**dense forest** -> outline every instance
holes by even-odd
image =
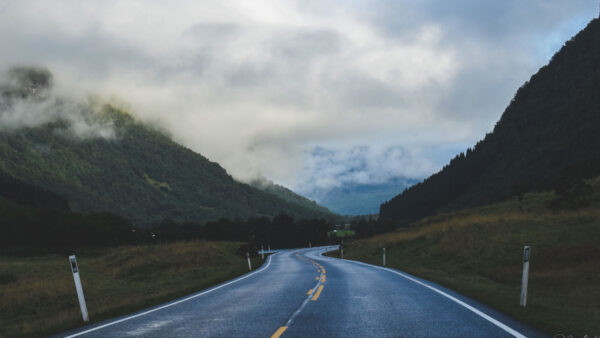
[[[66,199],[51,192],[0,172],[0,229],[0,245],[1,251],[26,247],[38,250],[61,247],[77,247],[93,245],[114,245],[134,243],[142,239],[137,237],[142,233],[136,233],[136,229],[129,220],[111,213],[93,213],[85,215],[71,211]]]
[[[208,223],[180,222],[165,220],[148,227],[142,228],[137,227],[124,217],[109,212],[84,214],[71,211],[65,198],[15,178],[0,173],[0,225],[0,253],[26,253],[53,252],[88,246],[106,246],[148,243],[160,243],[185,240],[198,239],[248,242],[241,250],[243,255],[247,250],[256,254],[256,249],[262,245],[277,248],[307,246],[310,241],[314,245],[330,243],[328,233],[333,227],[331,223],[323,219],[306,219],[296,220],[287,214],[280,214],[272,218],[258,217],[245,220],[223,218]]]
[[[81,214],[109,212],[129,220],[136,226],[148,227],[169,219],[178,222],[203,223],[224,218],[274,217],[283,213],[298,219],[326,218],[334,220],[337,216],[314,203],[297,204],[236,181],[216,163],[174,142],[163,132],[136,120],[122,109],[95,102],[73,102],[69,99],[55,96],[52,89],[52,74],[45,69],[18,67],[8,72],[10,78],[0,85],[0,118],[16,125],[11,127],[7,122],[0,125],[0,187],[1,195],[18,194],[4,178],[11,177],[59,196],[57,203],[68,203],[69,209]]]
[[[552,58],[548,65],[544,66],[519,89],[491,133],[473,147],[455,157],[440,171],[381,205],[380,210],[380,220],[402,226],[439,211],[450,211],[489,203],[534,190],[556,190],[564,195],[575,194],[582,186],[582,179],[600,174],[600,70],[600,19],[593,19],[587,27],[567,42]]]
[[[245,242],[251,247],[256,248],[264,246],[265,251],[269,246],[273,249],[280,248],[307,247],[310,243],[314,245],[324,245],[336,240],[329,237],[328,232],[333,229],[333,225],[324,219],[302,220],[295,220],[290,216],[283,213],[271,219],[266,217],[251,218],[247,220],[232,220],[225,218],[202,225],[191,223],[178,223],[166,221],[156,227],[153,231],[159,239],[168,241],[195,238],[199,238],[215,240],[231,240]]]

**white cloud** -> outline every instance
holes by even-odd
[[[128,101],[138,117],[160,124],[171,132],[178,141],[220,163],[237,178],[246,179],[261,175],[301,191],[308,185],[333,186],[347,182],[376,182],[400,176],[421,178],[438,169],[452,154],[440,156],[436,148],[456,148],[476,141],[489,131],[518,87],[549,58],[538,42],[551,35],[548,41],[565,40],[596,14],[596,1],[514,1],[492,2],[470,1],[369,2],[243,1],[85,1],[23,1],[0,4],[0,45],[6,46],[0,56],[0,67],[26,63],[45,65],[55,73],[60,90],[69,92],[72,87]],[[348,172],[360,161],[369,162],[362,170]],[[327,157],[314,149],[328,149]]]

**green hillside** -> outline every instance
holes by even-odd
[[[566,188],[577,186],[576,182],[600,174],[600,50],[600,19],[594,19],[555,54],[549,64],[543,67],[519,89],[492,132],[472,148],[458,155],[444,168],[421,183],[413,186],[391,200],[381,205],[380,212],[381,219],[394,222],[398,225],[405,225],[440,211],[458,210],[462,208],[486,204],[526,192]]]
[[[76,103],[65,98],[55,97],[52,91],[52,76],[47,70],[31,68],[17,68],[8,73],[13,77],[0,86],[0,119],[13,123],[0,125],[0,172],[65,197],[72,211],[84,213],[108,211],[126,217],[138,225],[154,224],[163,220],[204,222],[221,218],[245,218],[257,216],[274,216],[283,212],[295,218],[328,218],[336,216],[328,212],[291,203],[253,187],[237,182],[217,164],[174,142],[161,131],[135,120],[131,115],[116,107],[92,102]]]

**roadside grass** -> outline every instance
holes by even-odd
[[[127,246],[112,248],[84,248],[76,252],[82,282],[91,322],[103,320],[128,313],[198,291],[248,272],[247,260],[234,253],[243,243],[226,242],[190,241],[155,245]],[[44,255],[33,257],[18,257],[0,256],[0,337],[29,336],[39,336],[57,333],[83,325],[67,255]],[[259,256],[252,261],[253,269],[259,268],[263,261]]]
[[[550,210],[548,204],[557,197],[552,193],[526,194],[522,201],[515,199],[485,207],[438,215],[421,220],[408,228],[362,240],[349,241],[344,248],[345,258],[381,265],[382,247],[386,247],[387,266],[419,276],[450,288],[532,325],[552,335],[556,334],[600,336],[600,203],[599,198],[600,180],[590,180],[594,188],[590,206],[576,210]],[[531,246],[530,272],[527,308],[519,307],[523,245]]]
[[[355,231],[353,230],[337,230],[336,232],[332,231],[328,232],[328,236],[330,237],[334,236],[339,238],[350,237],[355,236]]]

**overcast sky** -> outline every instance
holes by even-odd
[[[65,92],[89,92],[120,101],[138,117],[164,127],[179,142],[217,162],[240,181],[262,176],[308,195],[350,182],[383,183],[396,177],[423,178],[440,169],[452,157],[489,133],[517,89],[570,38],[598,14],[598,0],[349,1],[222,1],[4,1],[0,0],[0,68],[20,63],[47,66],[55,75],[57,85]]]

